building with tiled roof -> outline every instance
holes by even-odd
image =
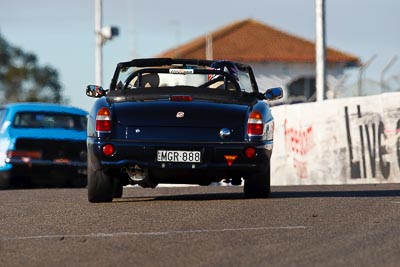
[[[189,42],[164,52],[156,57],[222,59],[242,62],[252,65],[260,88],[281,86],[288,91],[286,95],[301,101],[312,100],[315,96],[315,44],[308,40],[277,29],[252,19],[238,21],[197,38]],[[326,55],[327,88],[332,90],[329,95],[335,95],[334,89],[340,81],[346,68],[360,66],[360,61],[358,57],[332,48],[327,48]]]

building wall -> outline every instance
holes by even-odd
[[[248,62],[248,64],[252,66],[260,91],[264,91],[268,88],[275,87],[282,87],[284,91],[284,97],[281,102],[286,102],[289,94],[288,91],[288,87],[290,83],[302,77],[311,78],[315,78],[315,64],[305,63],[281,63],[277,62],[257,63]],[[328,87],[327,96],[329,98],[335,98],[337,89],[339,88],[343,78],[345,67],[343,64],[328,64],[327,69],[327,89]]]

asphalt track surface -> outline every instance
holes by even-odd
[[[400,266],[400,185],[388,184],[383,185],[309,186],[287,187],[272,187],[272,197],[268,199],[245,199],[241,187],[189,187],[145,189],[137,187],[124,188],[123,198],[115,200],[111,203],[92,204],[87,201],[86,189],[54,189],[4,190],[0,192],[0,266],[240,266]]]

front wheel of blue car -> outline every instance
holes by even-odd
[[[114,178],[109,175],[105,172],[101,170],[93,170],[89,163],[88,166],[88,186],[87,184],[88,192],[88,198],[89,202],[95,203],[102,202],[111,202],[113,198],[114,194]]]
[[[269,166],[270,165],[266,166],[265,170],[259,173],[253,174],[246,177],[245,176],[244,187],[244,193],[247,199],[248,198],[266,198],[270,196],[270,170]]]

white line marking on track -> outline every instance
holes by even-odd
[[[302,226],[278,226],[276,227],[266,227],[244,228],[236,228],[218,229],[180,230],[165,231],[153,232],[127,232],[107,233],[103,233],[81,234],[51,235],[46,235],[14,237],[2,237],[0,240],[3,241],[30,240],[51,239],[77,238],[104,238],[113,237],[136,236],[158,236],[165,235],[184,234],[199,233],[222,232],[249,231],[272,230],[286,230],[305,229],[308,227]]]

